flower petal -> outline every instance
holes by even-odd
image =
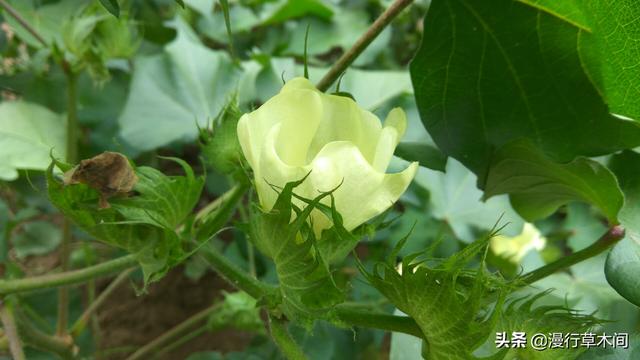
[[[306,88],[304,83],[294,79],[285,85],[280,94],[270,99],[258,109],[248,114],[244,114],[239,120],[237,129],[239,141],[243,151],[251,167],[255,169],[259,161],[259,155],[267,135],[276,124],[283,124],[280,133],[280,137],[276,143],[278,153],[282,155],[282,160],[291,165],[305,165],[308,149],[323,115],[322,104],[319,93],[313,89]]]
[[[269,210],[274,205],[278,193],[269,188],[268,183],[282,186],[288,182],[301,178],[310,172],[308,179],[295,190],[298,195],[308,198],[314,198],[322,191],[328,191],[340,185],[334,193],[337,209],[344,217],[344,225],[347,230],[351,230],[384,211],[397,201],[414,177],[418,167],[418,163],[413,163],[404,171],[394,174],[387,174],[375,170],[364,157],[356,145],[346,141],[337,141],[326,144],[308,166],[298,167],[290,166],[283,161],[273,149],[280,130],[277,125],[266,139],[262,152],[259,168],[263,170],[262,178],[255,177],[262,206]],[[331,225],[326,217],[318,211],[313,211],[312,220],[317,234]],[[326,197],[325,204],[330,204],[330,200]]]
[[[381,172],[385,172],[393,156],[395,150],[406,129],[407,120],[404,111],[399,108],[394,108],[389,113],[380,134],[377,144],[374,157],[372,162],[374,169]]]

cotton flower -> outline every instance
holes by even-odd
[[[411,163],[403,172],[390,174],[385,173],[395,149],[406,129],[406,115],[401,108],[392,109],[383,124],[374,114],[361,108],[351,98],[324,94],[305,78],[296,78],[287,82],[279,93],[253,112],[245,114],[240,118],[237,129],[239,141],[243,152],[254,173],[256,190],[262,207],[267,211],[271,210],[279,194],[270,185],[282,187],[287,183],[301,179],[308,174],[308,178],[293,191],[304,198],[313,198],[324,192],[338,187],[333,194],[338,212],[342,215],[345,228],[351,230],[388,209],[404,192],[416,174],[418,163]],[[316,235],[333,224],[316,209],[310,214]],[[325,204],[330,204],[330,198],[324,198]]]

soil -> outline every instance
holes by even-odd
[[[182,267],[177,267],[157,283],[150,285],[147,294],[137,296],[131,284],[122,284],[104,303],[98,316],[100,332],[99,353],[111,353],[101,358],[110,360],[123,359],[131,353],[201,310],[209,306],[216,300],[222,299],[221,290],[230,291],[234,290],[224,280],[212,273],[208,273],[196,282],[186,277]],[[241,350],[247,346],[253,335],[249,333],[231,329],[215,332],[207,332],[185,343],[161,358],[175,360],[187,358],[190,354],[200,351],[219,351],[223,353]],[[119,349],[128,351],[113,351]]]

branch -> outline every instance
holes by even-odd
[[[214,251],[202,252],[201,256],[215,269],[217,273],[233,286],[244,291],[252,297],[256,299],[260,299],[266,295],[273,293],[277,288],[262,282],[254,278],[236,265],[228,260],[216,249],[212,250]]]
[[[20,14],[9,4],[4,0],[0,0],[0,6],[12,17],[21,24],[22,27],[26,29],[29,33],[45,47],[49,46],[45,40]]]
[[[413,0],[397,0],[384,12],[383,12],[369,28],[346,53],[344,53],[319,82],[316,87],[321,91],[326,91],[337,79],[355,60],[367,47],[401,11],[413,2]]]
[[[21,340],[18,333],[12,308],[5,303],[0,303],[0,316],[2,321],[4,333],[5,337],[8,339],[10,352],[14,360],[25,360],[26,358],[23,349]]]
[[[54,353],[63,359],[73,359],[79,350],[73,343],[71,338],[67,337],[67,341],[57,337],[48,335],[31,325],[24,317],[20,317],[17,324],[21,334],[27,344],[41,350]]]
[[[73,164],[77,162],[77,136],[78,130],[77,107],[77,77],[70,68],[64,66],[67,83],[67,113],[66,136],[66,159],[67,163]],[[68,322],[69,302],[69,292],[67,287],[63,286],[58,289],[58,304],[57,335],[62,337],[66,334]],[[71,220],[65,218],[63,224],[63,236],[60,248],[60,254],[61,268],[63,272],[69,270],[69,260],[71,249],[72,232],[73,226]]]
[[[571,266],[587,259],[595,256],[605,251],[624,237],[625,231],[623,227],[618,225],[612,227],[595,242],[588,247],[565,257],[563,257],[549,264],[523,275],[518,280],[520,283],[517,284],[524,286],[529,285],[554,273],[557,271]]]
[[[269,318],[269,330],[274,341],[285,357],[290,360],[304,360],[308,359],[300,347],[291,336],[287,328],[287,323],[283,320],[275,318],[270,315]]]
[[[43,289],[52,288],[64,285],[68,285],[81,283],[91,279],[104,276],[121,271],[128,268],[134,267],[137,263],[135,255],[128,255],[96,265],[81,269],[61,273],[45,275],[21,279],[9,280],[0,280],[0,295]]]
[[[121,273],[109,284],[105,290],[101,292],[99,296],[92,302],[82,315],[78,318],[69,331],[73,337],[79,336],[82,331],[85,327],[91,316],[113,292],[115,290],[125,281],[134,269],[132,268]]]
[[[208,317],[211,313],[220,308],[222,303],[217,303],[197,313],[153,340],[135,352],[126,359],[129,360],[134,360],[150,358],[152,354],[156,352],[164,345],[170,341],[180,336],[191,329],[194,326]]]
[[[342,305],[338,305],[335,310],[335,313],[341,321],[354,326],[379,329],[392,332],[398,332],[408,334],[421,338],[425,337],[417,324],[411,317],[394,315],[369,311],[358,310]]]

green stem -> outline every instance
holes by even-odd
[[[94,313],[115,290],[125,281],[134,269],[132,268],[126,270],[122,272],[109,284],[105,290],[101,292],[99,296],[92,302],[82,315],[78,318],[69,331],[73,337],[77,337],[84,329],[90,318]]]
[[[269,316],[269,330],[273,339],[285,357],[290,360],[303,360],[308,359],[299,346],[290,335],[287,327],[287,323],[283,320]]]
[[[253,277],[233,263],[228,260],[217,250],[213,250],[213,251],[201,252],[201,256],[226,280],[233,286],[248,293],[252,298],[259,299],[275,291],[275,287],[262,282]]]
[[[60,338],[46,334],[36,328],[23,318],[20,318],[17,324],[21,334],[27,344],[41,350],[54,353],[63,359],[73,359],[78,352],[78,348],[72,342],[70,337],[66,337],[71,341],[66,341]]]
[[[519,278],[519,282],[522,286],[529,285],[554,273],[559,270],[564,269],[587,259],[595,256],[605,251],[624,237],[625,231],[623,227],[619,225],[616,225],[612,227],[595,242],[588,247],[565,257],[563,257],[553,262],[524,275]]]
[[[66,329],[68,322],[69,289],[65,286],[61,286],[58,290],[58,312],[56,334],[62,336],[66,333]],[[65,218],[63,221],[63,236],[60,248],[60,252],[61,270],[64,272],[68,271],[69,267],[70,247],[72,235],[71,223],[69,219]]]
[[[48,44],[40,34],[9,4],[4,0],[0,0],[0,6],[12,17],[24,28],[38,41],[45,47],[49,46]]]
[[[157,353],[158,357],[162,357],[166,354],[178,348],[189,341],[203,334],[209,330],[207,323],[186,334],[161,349]]]
[[[68,285],[82,283],[90,279],[96,278],[115,273],[134,266],[137,264],[135,255],[128,255],[116,259],[82,269],[65,272],[21,279],[9,280],[0,280],[0,295],[57,287],[64,285]]]
[[[133,360],[150,358],[152,354],[156,353],[164,345],[186,333],[197,324],[207,319],[210,314],[220,308],[221,303],[217,303],[197,313],[158,337],[141,348],[128,357],[127,360]]]
[[[351,325],[361,327],[381,329],[386,331],[403,333],[415,336],[419,338],[423,338],[423,333],[417,324],[412,318],[405,316],[399,316],[388,314],[359,310],[344,306],[339,306],[335,308],[335,313],[340,320]]]
[[[66,144],[66,162],[74,165],[77,161],[77,134],[78,130],[77,109],[77,75],[67,66],[64,65],[67,82],[67,105]],[[62,336],[66,334],[68,324],[69,290],[66,286],[61,286],[58,291],[58,308],[57,335]],[[70,220],[65,218],[63,224],[63,236],[60,248],[60,253],[61,269],[64,272],[69,270],[69,259],[71,250],[72,232],[72,224]]]
[[[326,91],[355,60],[395,17],[404,9],[414,1],[412,0],[397,0],[384,12],[383,12],[369,28],[346,53],[344,53],[319,82],[316,87],[321,91]]]
[[[0,303],[0,316],[3,325],[4,335],[8,340],[10,352],[14,360],[25,360],[26,358],[22,346],[22,342],[18,333],[15,321],[13,310],[9,304],[4,303]]]

